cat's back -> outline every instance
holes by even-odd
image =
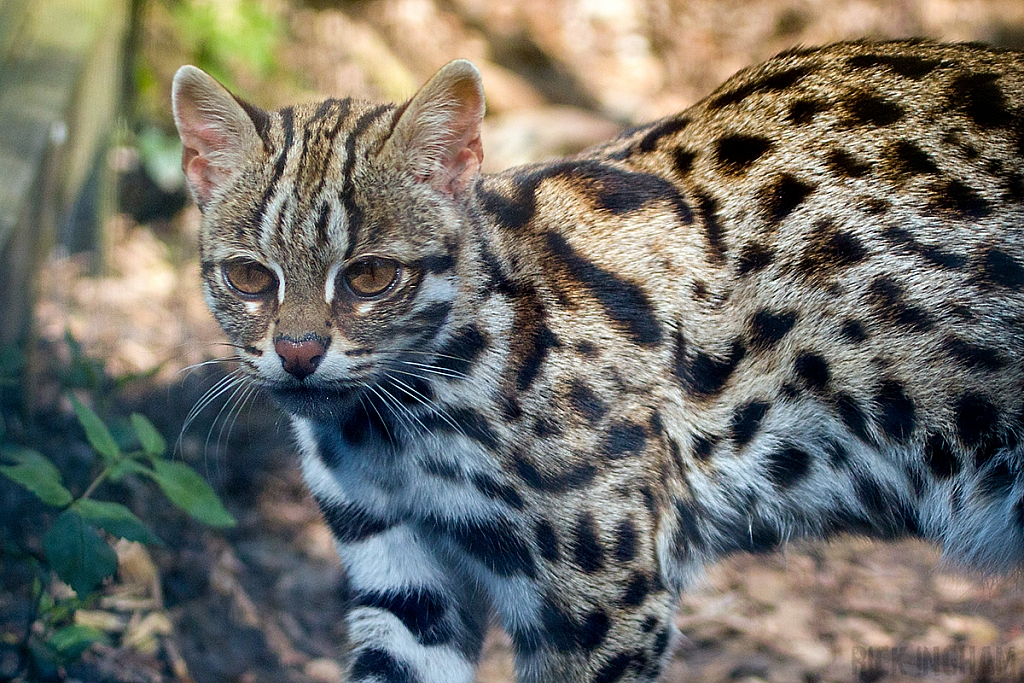
[[[965,457],[980,467],[1019,430],[1019,382],[1024,366],[1024,57],[979,46],[902,41],[843,43],[820,49],[791,51],[737,75],[688,111],[637,129],[575,158],[509,172],[481,183],[480,200],[515,252],[518,244],[536,244],[541,262],[531,275],[546,287],[554,333],[573,339],[579,335],[617,340],[617,359],[672,404],[686,405],[685,420],[704,434],[689,446],[707,463],[737,456],[747,444],[746,426],[793,418],[799,433],[836,420],[848,434],[879,447],[923,447],[935,473],[944,476]]]

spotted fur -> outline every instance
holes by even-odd
[[[1019,441],[1024,411],[1024,56],[973,45],[858,42],[786,53],[739,74],[693,108],[570,158],[487,176],[479,173],[483,97],[478,73],[466,62],[452,62],[402,107],[336,99],[269,113],[235,99],[203,73],[185,66],[175,80],[175,114],[185,146],[184,168],[203,215],[201,250],[206,296],[248,371],[291,413],[305,477],[332,530],[352,586],[348,670],[353,681],[440,683],[472,681],[486,623],[493,617],[512,637],[520,682],[654,681],[671,651],[675,598],[702,566],[734,551],[770,552],[791,539],[849,533],[932,538],[954,559],[995,572],[1020,567],[1024,553],[1024,466]],[[263,267],[273,286],[244,297],[230,282],[231,263]],[[387,290],[365,297],[352,288],[358,263],[381,279],[396,273]]]

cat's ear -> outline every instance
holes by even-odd
[[[254,122],[267,120],[266,112],[237,99],[215,79],[196,67],[188,65],[178,69],[173,81],[172,98],[174,119],[183,145],[182,167],[189,187],[200,208],[204,207],[242,165],[243,161],[257,152],[263,144]]]
[[[406,166],[419,178],[429,183],[439,190],[454,194],[465,188],[480,170],[483,154],[480,135],[485,106],[483,88],[479,71],[468,60],[456,60],[441,68],[405,106],[384,151],[396,156],[395,162]]]

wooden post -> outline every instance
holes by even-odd
[[[102,157],[119,115],[124,43],[130,13],[129,0],[0,0],[0,346],[18,345],[27,350],[32,328],[32,313],[37,296],[39,266],[54,244],[58,223],[83,186],[94,164]],[[92,243],[102,245],[101,234]]]

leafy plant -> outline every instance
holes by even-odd
[[[71,401],[78,420],[97,458],[98,471],[81,494],[76,496],[65,486],[61,472],[53,462],[33,449],[0,445],[0,474],[30,491],[43,503],[60,511],[42,536],[42,554],[32,557],[40,572],[32,591],[36,611],[22,647],[22,667],[31,674],[52,671],[55,667],[78,658],[91,643],[104,641],[107,636],[97,629],[72,623],[76,609],[97,600],[102,582],[117,571],[118,559],[108,540],[115,537],[152,545],[162,544],[158,536],[125,505],[95,498],[99,486],[106,481],[118,482],[126,477],[140,477],[153,481],[172,503],[202,523],[216,527],[231,527],[236,522],[204,479],[185,463],[166,460],[166,441],[145,417],[134,413],[130,419],[132,432],[140,448],[125,452],[98,415],[72,395]],[[74,590],[74,598],[54,601],[46,590],[53,573]]]

